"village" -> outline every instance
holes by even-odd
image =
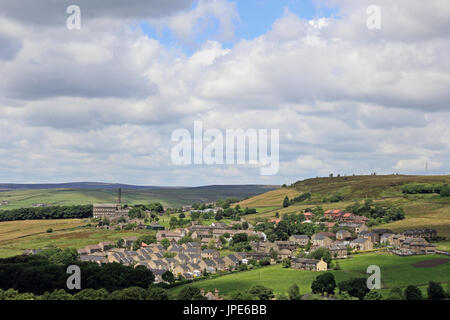
[[[115,263],[136,267],[142,266],[151,270],[155,276],[155,282],[166,282],[170,280],[193,279],[209,275],[246,270],[255,266],[262,266],[283,263],[291,268],[314,271],[327,271],[331,266],[331,260],[347,259],[350,255],[378,250],[386,250],[400,256],[432,254],[436,252],[435,246],[427,241],[437,237],[436,231],[431,229],[408,230],[398,234],[387,229],[370,229],[367,225],[368,218],[337,209],[324,211],[323,218],[326,222],[314,222],[314,213],[310,212],[299,213],[303,219],[302,224],[323,224],[328,231],[316,232],[310,236],[303,234],[290,235],[287,240],[270,241],[265,233],[257,230],[260,223],[253,225],[246,222],[245,218],[227,224],[219,221],[204,225],[192,220],[189,226],[168,230],[153,220],[148,229],[156,231],[156,237],[147,243],[135,236],[120,239],[117,243],[106,241],[77,250],[81,260],[100,264]],[[94,205],[94,219],[107,217],[111,220],[131,220],[127,215],[130,210],[120,207],[120,190],[118,205]],[[264,222],[275,226],[283,220],[279,218],[274,218]],[[242,243],[244,250],[234,250],[231,244]],[[218,212],[221,208],[208,208],[200,211]],[[185,206],[184,211],[193,210]],[[242,223],[247,225],[245,229],[241,227]]]

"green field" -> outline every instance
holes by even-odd
[[[70,247],[79,249],[89,245],[96,244],[102,241],[114,241],[120,238],[130,236],[137,236],[154,232],[152,231],[121,231],[97,229],[92,227],[86,227],[90,220],[70,219],[63,220],[41,220],[0,222],[0,258],[21,254],[25,249],[41,249],[52,245],[62,248]],[[51,227],[54,231],[50,233],[45,232]]]
[[[349,279],[355,277],[367,277],[366,270],[369,265],[378,265],[381,270],[382,291],[386,292],[391,289],[397,287],[404,288],[409,285],[427,286],[428,281],[436,281],[445,284],[450,282],[450,257],[447,263],[429,268],[418,268],[412,265],[422,261],[441,259],[446,257],[437,255],[422,256],[400,257],[395,255],[380,253],[372,253],[356,255],[344,260],[339,260],[341,270],[337,271],[331,271],[335,276],[337,282]],[[243,291],[255,285],[262,285],[267,287],[273,289],[275,294],[286,293],[289,286],[295,283],[299,286],[301,294],[311,293],[310,287],[312,282],[320,273],[316,272],[284,268],[280,265],[275,265],[261,268],[254,270],[236,273],[219,277],[214,279],[203,280],[190,284],[210,291],[218,288],[221,295],[228,295],[236,290]],[[172,294],[178,293],[182,287],[176,287],[170,290]]]
[[[210,186],[190,188],[157,188],[140,190],[122,189],[122,202],[130,205],[154,202],[161,202],[164,206],[177,207],[184,205],[189,205],[194,203],[211,202],[221,199],[230,198],[236,198],[241,199],[263,193],[275,188],[271,186],[255,185],[238,185],[234,186]],[[29,207],[35,204],[62,205],[72,205],[102,203],[115,203],[117,200],[117,191],[112,189],[30,189],[24,190],[4,191],[0,192],[0,202],[4,200],[9,204],[0,206],[0,210]]]

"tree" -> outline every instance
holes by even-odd
[[[150,286],[147,290],[147,300],[156,300],[160,301],[165,300],[169,300],[169,295],[165,289],[158,287],[154,286]]]
[[[196,211],[191,211],[191,220],[194,221],[198,220],[200,216],[200,212]]]
[[[430,281],[427,289],[428,299],[433,300],[440,300],[445,299],[445,295],[446,296],[442,286],[438,283],[436,282]]]
[[[300,300],[300,298],[301,298],[299,289],[298,285],[294,283],[294,284],[291,285],[288,290],[288,295],[290,300]]]
[[[169,221],[169,225],[170,229],[173,229],[177,227],[179,223],[177,218],[175,217],[171,217]]]
[[[51,228],[49,228],[45,231],[48,233],[52,233],[53,231],[53,229]]]
[[[109,294],[104,288],[96,290],[91,288],[87,288],[89,289],[84,289],[74,295],[73,298],[75,300],[107,300],[109,296]]]
[[[367,294],[365,295],[364,300],[382,300],[382,296],[378,291],[374,290],[371,291]]]
[[[175,282],[175,278],[172,272],[168,271],[166,271],[162,276],[162,280],[163,280],[171,284],[174,282]]]
[[[243,242],[247,242],[248,240],[248,235],[244,233],[238,233],[233,236],[231,241],[231,245],[233,245],[237,243]]]
[[[123,248],[124,246],[124,240],[122,239],[118,239],[116,243],[116,246],[119,248]]]
[[[71,300],[73,299],[72,295],[68,293],[63,289],[55,289],[54,291],[47,296],[46,295],[46,300]]]
[[[185,215],[182,211],[179,215],[180,220],[181,219],[184,219],[185,217]]]
[[[215,238],[211,238],[208,243],[208,249],[214,249],[216,248],[216,244],[215,240],[216,242]]]
[[[289,206],[290,202],[289,203],[289,198],[286,196],[283,201],[283,207],[285,208]]]
[[[170,246],[170,242],[167,238],[163,238],[160,242],[161,245],[166,249]]]
[[[349,294],[354,297],[356,297],[361,300],[363,300],[364,296],[370,291],[367,287],[367,279],[365,278],[354,278],[352,279],[340,282],[338,287],[339,287],[340,292],[345,291]]]
[[[391,290],[387,298],[387,300],[403,300],[403,293],[401,289],[402,288],[395,288]]]
[[[259,285],[251,287],[248,291],[248,293],[253,295],[259,298],[259,300],[269,300],[273,298],[274,298],[273,290],[260,285]]]
[[[256,298],[254,295],[247,292],[243,292],[239,291],[238,292],[234,292],[229,295],[230,300],[256,300]]]
[[[417,286],[411,285],[405,289],[405,299],[408,300],[423,300],[422,292],[421,291]]]
[[[177,300],[206,300],[206,298],[205,297],[201,295],[201,292],[199,288],[191,286],[186,286],[188,287],[185,287],[179,292],[177,296]]]
[[[56,251],[48,256],[49,261],[54,264],[65,265],[73,264],[77,261],[78,257],[78,253],[76,249],[72,248],[66,248],[62,250],[60,249],[56,249]]]
[[[244,221],[242,224],[242,228],[243,230],[247,230],[249,227],[249,225],[247,221]]]
[[[326,265],[330,265],[332,260],[331,255],[329,249],[325,248],[320,248],[310,253],[308,257],[314,259],[318,260],[322,259],[328,264]]]
[[[223,214],[221,210],[218,210],[214,217],[216,221],[219,221],[223,219]]]
[[[128,287],[130,288],[125,288],[121,290],[117,290],[113,292],[112,292],[110,296],[111,300],[145,300],[147,297],[147,292],[145,289],[138,287]]]
[[[333,274],[329,272],[323,274],[316,277],[311,286],[312,292],[315,293],[322,293],[322,294],[326,292],[330,294],[334,294],[334,291],[336,287],[336,284],[335,279]]]

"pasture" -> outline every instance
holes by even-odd
[[[132,236],[137,236],[154,232],[152,231],[121,231],[97,229],[93,227],[88,227],[89,220],[71,219],[66,219],[62,220],[32,220],[18,221],[0,222],[0,258],[21,254],[25,249],[41,249],[50,246],[54,246],[62,248],[70,247],[79,249],[87,245],[91,245],[103,241],[115,241],[123,237]],[[45,232],[50,228],[54,231],[51,233]]]
[[[450,258],[447,258],[447,263],[427,268],[420,268],[413,266],[419,262],[440,259],[444,256],[435,255],[402,257],[382,252],[372,253],[355,255],[348,259],[338,260],[341,270],[336,271],[331,270],[338,282],[355,277],[369,277],[366,273],[367,267],[371,265],[378,265],[381,270],[381,274],[382,288],[384,292],[396,287],[404,288],[409,285],[427,286],[428,281],[436,281],[445,284],[450,282]],[[286,293],[290,285],[295,283],[299,286],[301,294],[311,293],[311,282],[321,273],[311,271],[297,270],[289,268],[284,268],[279,264],[253,270],[235,273],[211,279],[195,282],[191,285],[208,290],[213,290],[217,287],[222,295],[228,295],[234,291],[238,290],[242,291],[256,285],[262,285],[273,289],[275,294]],[[182,287],[177,287],[170,290],[172,294],[177,294]]]

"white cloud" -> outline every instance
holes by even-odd
[[[97,180],[128,183],[190,185],[213,183],[282,183],[289,179],[341,173],[390,173],[394,170],[410,173],[423,173],[426,161],[430,173],[445,173],[449,171],[450,143],[450,92],[450,63],[446,55],[450,47],[450,36],[445,18],[450,21],[449,6],[440,0],[421,11],[422,1],[381,2],[386,19],[379,34],[365,28],[365,3],[336,0],[343,14],[338,18],[303,20],[288,11],[275,21],[270,31],[253,39],[239,41],[231,48],[224,48],[220,41],[234,36],[233,22],[237,15],[235,6],[228,1],[204,1],[189,11],[178,11],[186,7],[180,2],[169,11],[167,7],[153,13],[124,13],[111,9],[99,18],[88,18],[88,22],[77,35],[47,22],[45,32],[33,28],[41,21],[24,22],[25,13],[0,18],[2,24],[0,62],[0,181],[38,181]],[[206,128],[251,128],[280,129],[280,175],[261,178],[257,167],[174,167],[170,161],[170,133],[177,128],[192,130],[194,120],[203,120]],[[204,42],[189,56],[142,33],[139,29],[131,28],[129,21],[155,19],[169,27],[181,37],[192,40],[203,26],[198,22],[205,18],[219,19],[220,29],[217,40]],[[436,19],[431,19],[432,8],[440,10]]]

